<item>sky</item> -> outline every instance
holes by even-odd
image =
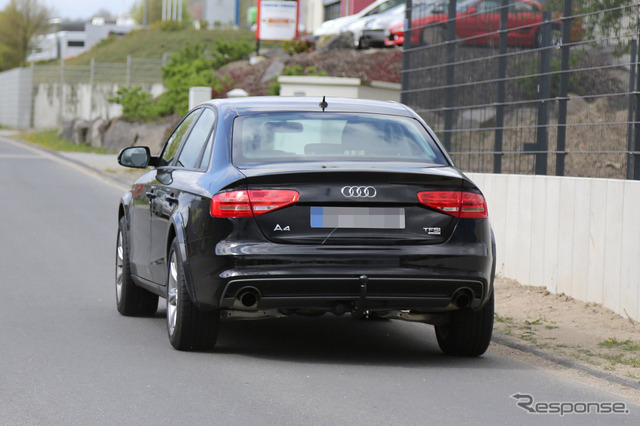
[[[130,11],[136,0],[38,0],[40,3],[57,11],[57,16],[74,20],[83,20],[87,19],[102,9],[108,10],[113,15],[118,15]],[[0,10],[4,9],[11,0],[0,0]]]

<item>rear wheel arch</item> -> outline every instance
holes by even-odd
[[[167,267],[167,274],[169,270],[169,256],[172,244],[176,239],[183,271],[187,290],[190,298],[193,303],[197,303],[196,293],[193,284],[193,280],[188,259],[189,259],[186,241],[186,236],[184,230],[184,225],[181,214],[177,213],[171,217],[171,224],[167,235],[165,256]]]

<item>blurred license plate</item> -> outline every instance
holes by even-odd
[[[374,229],[405,229],[405,213],[404,208],[375,208],[353,207],[311,207],[310,223],[311,228],[351,228]]]

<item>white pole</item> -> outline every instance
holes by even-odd
[[[177,19],[180,23],[182,19],[182,8],[183,4],[182,0],[178,0],[178,15]]]

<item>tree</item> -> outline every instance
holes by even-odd
[[[48,25],[49,19],[52,14],[51,10],[39,3],[39,0],[10,0],[10,2],[3,11],[0,12],[0,50],[2,69],[8,69],[25,65],[27,55],[32,45],[35,36],[44,33]]]

